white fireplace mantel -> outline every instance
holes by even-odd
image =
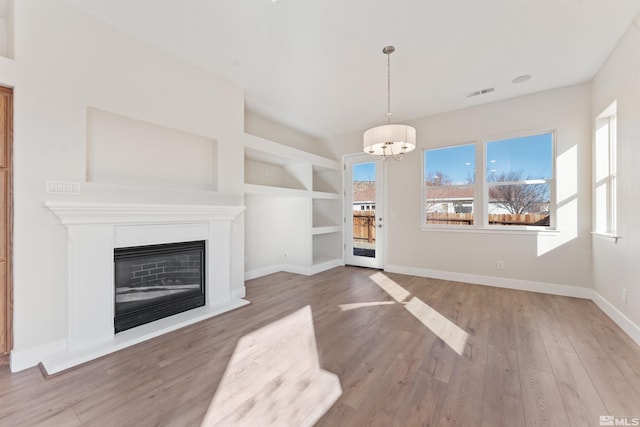
[[[208,221],[212,219],[219,221],[232,221],[244,210],[244,206],[192,205],[116,203],[82,202],[50,202],[45,202],[45,206],[55,213],[64,225],[97,224],[137,224],[165,222],[171,222],[178,223],[198,221]]]
[[[76,202],[47,201],[44,205],[55,214],[68,231],[68,308],[66,342],[66,349],[58,353],[46,355],[41,362],[50,375],[162,334],[248,304],[237,292],[231,292],[231,236],[235,229],[231,224],[244,210],[244,206],[185,205]],[[113,325],[114,311],[114,261],[113,256],[115,248],[190,241],[204,240],[206,244],[205,288],[206,302],[204,306],[115,334]]]

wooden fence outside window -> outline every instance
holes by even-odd
[[[488,214],[488,221],[490,225],[535,226],[549,226],[550,222],[550,216],[546,213],[530,213],[528,214]],[[426,224],[443,224],[466,225],[472,225],[474,221],[473,213],[427,213]]]

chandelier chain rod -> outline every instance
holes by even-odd
[[[390,67],[390,53],[387,53],[388,65],[388,69],[387,88],[388,96],[387,115],[386,113],[387,119],[387,123],[390,124],[391,116],[392,115],[391,110],[391,97],[390,92],[391,88]]]

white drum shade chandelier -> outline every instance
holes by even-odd
[[[415,149],[416,145],[416,132],[415,128],[407,125],[399,124],[391,124],[391,120],[390,81],[390,54],[395,51],[395,46],[387,46],[383,48],[382,52],[387,55],[388,68],[387,91],[388,96],[387,103],[387,124],[372,128],[364,132],[363,139],[363,151],[371,155],[373,158],[386,160],[391,157],[399,161],[406,153]]]

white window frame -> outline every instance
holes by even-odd
[[[445,231],[501,233],[517,234],[546,233],[553,234],[557,233],[557,212],[556,191],[557,181],[556,158],[556,129],[543,129],[524,133],[509,134],[484,138],[474,141],[443,146],[426,148],[422,150],[421,191],[422,191],[420,220],[421,222],[420,229],[424,231],[434,231],[441,230]],[[552,177],[548,179],[511,182],[490,183],[494,185],[527,184],[547,183],[550,187],[550,197],[549,204],[550,226],[520,226],[488,225],[489,199],[489,184],[487,180],[487,167],[486,150],[487,144],[491,142],[537,135],[551,134],[552,140]],[[467,226],[440,224],[426,224],[426,199],[425,152],[432,150],[450,148],[472,144],[476,147],[475,151],[476,155],[475,166],[476,170],[473,203],[474,224]]]
[[[557,226],[556,180],[556,133],[554,129],[550,129],[502,136],[495,138],[488,138],[484,140],[482,153],[483,157],[482,162],[483,167],[482,174],[483,195],[484,195],[483,213],[484,221],[483,225],[486,229],[493,230],[517,230],[515,231],[528,230],[536,231],[545,230],[556,230]],[[551,178],[545,179],[535,179],[505,182],[487,182],[487,145],[492,142],[496,142],[511,139],[522,138],[539,135],[550,134],[552,147],[551,154],[552,159],[551,174]],[[550,222],[549,226],[493,225],[489,225],[489,201],[490,203],[489,189],[491,186],[504,185],[523,185],[537,184],[549,184],[549,210]]]
[[[613,101],[605,110],[596,117],[592,150],[593,157],[592,172],[593,211],[592,230],[593,235],[616,243],[619,237],[617,227],[617,121],[617,101]],[[597,175],[599,156],[597,145],[602,143],[605,147],[606,165],[607,170],[603,178],[599,180]],[[606,191],[605,206],[598,206],[599,202],[597,192],[602,185]],[[607,126],[607,134],[602,134],[597,131],[603,126]],[[604,221],[600,221],[599,215],[605,215]]]
[[[421,190],[422,194],[421,201],[421,229],[448,229],[455,230],[462,229],[466,230],[478,228],[477,206],[479,198],[479,178],[477,166],[479,155],[480,145],[477,140],[468,142],[424,149],[422,151],[422,166],[421,175],[422,179]],[[449,185],[452,187],[473,187],[473,197],[471,200],[472,205],[473,221],[472,225],[436,224],[426,224],[427,214],[426,209],[427,199],[426,195],[427,191],[425,171],[426,161],[425,156],[427,151],[453,148],[472,145],[475,147],[475,167],[476,171],[474,184],[469,184]],[[447,203],[453,206],[452,201]]]

